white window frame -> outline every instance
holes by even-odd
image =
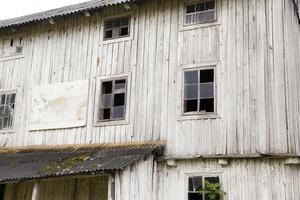
[[[186,6],[189,5],[194,4],[201,1],[202,0],[185,0],[180,3],[179,18],[180,16],[179,25],[179,31],[186,31],[195,29],[204,28],[215,26],[219,26],[220,24],[218,16],[220,16],[218,6],[219,8],[219,2],[221,1],[215,0],[215,19],[211,21],[207,22],[198,23],[194,24],[186,24]],[[203,0],[205,1],[207,0]]]
[[[24,58],[25,53],[26,39],[24,34],[15,34],[17,35],[7,36],[6,36],[2,38],[0,38],[0,62],[16,59]],[[20,39],[18,38],[22,38],[22,52],[17,54],[9,55],[11,56],[6,56],[2,57],[2,52],[4,49],[4,41],[8,39],[8,40],[12,39],[16,40],[14,39]]]
[[[180,95],[180,101],[179,99],[180,105],[177,106],[180,108],[178,119],[178,121],[192,120],[209,119],[213,119],[220,118],[218,114],[218,106],[217,81],[217,68],[218,62],[210,62],[212,63],[195,64],[182,66],[179,73],[180,75],[178,83],[180,84],[180,88],[181,90],[179,97]],[[184,72],[189,71],[200,70],[204,70],[207,69],[213,69],[214,71],[214,112],[191,112],[185,113],[184,110]]]
[[[190,177],[202,176],[203,177],[219,177],[220,183],[222,187],[223,178],[222,176],[223,172],[219,171],[205,171],[201,172],[187,172],[183,175],[185,175],[185,185],[184,183],[185,191],[184,189],[185,193],[185,198],[183,199],[188,200],[188,194],[189,190],[188,189],[189,185],[189,181],[188,183]]]
[[[1,130],[0,128],[0,134],[5,133],[11,133],[15,132],[16,118],[16,111],[18,104],[18,90],[20,89],[0,89],[0,95],[5,94],[11,93],[15,93],[15,100],[14,115],[13,120],[12,127],[11,127],[7,129],[3,129]]]
[[[129,123],[129,116],[130,94],[131,73],[126,73],[126,74],[122,74],[107,76],[105,76],[97,78],[96,82],[95,93],[96,97],[93,99],[95,99],[94,108],[94,126],[108,126],[121,125],[125,125]],[[125,114],[124,119],[120,119],[103,121],[99,120],[100,110],[100,105],[101,97],[102,91],[101,93],[102,87],[102,82],[111,81],[118,79],[126,79],[126,86],[125,105]]]
[[[113,43],[123,42],[126,41],[133,40],[134,28],[134,13],[132,12],[127,12],[129,13],[125,13],[118,15],[111,16],[105,17],[102,20],[100,30],[101,30],[100,33],[101,40],[100,45],[108,44]],[[115,38],[109,39],[105,39],[105,23],[106,21],[116,19],[121,18],[124,17],[129,17],[129,35],[124,37]]]

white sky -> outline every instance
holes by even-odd
[[[44,11],[60,7],[74,4],[84,2],[89,0],[0,0],[0,20],[17,17],[25,15],[32,14],[37,12]]]

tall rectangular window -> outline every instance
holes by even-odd
[[[205,23],[210,22],[215,20],[216,16],[215,10],[216,12],[215,4],[215,0],[201,0],[196,3],[194,3],[186,5],[185,22],[186,25],[190,25],[194,24]]]
[[[220,178],[217,176],[194,176],[188,178],[188,200],[209,200],[207,195],[203,194],[200,193],[200,190],[204,188],[205,184],[205,181],[207,181],[210,183],[220,183]],[[217,200],[219,200],[222,198],[218,197],[217,196]]]
[[[214,69],[198,69],[196,70],[189,70],[184,72],[184,113],[211,113],[215,112],[215,96],[214,87]]]
[[[115,39],[129,36],[130,34],[130,17],[121,17],[123,18],[119,18],[107,20],[104,23],[104,40]]]
[[[5,184],[4,186],[4,184],[0,184],[0,200],[4,200]]]
[[[107,81],[103,81],[101,85],[100,107],[100,110],[99,121],[108,121],[121,120],[125,119],[126,106],[126,97],[127,79],[122,78],[124,79],[119,79]]]
[[[14,115],[15,105],[15,99],[16,95],[15,92],[10,92],[12,93],[6,92],[8,93],[0,93],[0,130],[11,129],[13,126]]]

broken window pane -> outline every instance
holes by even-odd
[[[214,112],[214,99],[212,98],[210,99],[201,99],[200,102],[200,112]]]
[[[114,99],[114,104],[115,108],[117,106],[124,106],[125,104],[125,93],[120,93],[122,94],[115,94]]]
[[[107,109],[101,109],[100,113],[101,113],[100,119],[103,120],[109,120],[111,118],[110,113],[110,108],[105,108]]]
[[[112,92],[112,81],[106,81],[108,82],[103,82],[102,85],[102,94],[111,94]]]
[[[200,83],[213,82],[214,82],[214,70],[212,69],[209,69],[205,70],[201,70],[200,73]]]

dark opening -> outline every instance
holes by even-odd
[[[14,40],[12,39],[11,39],[10,44],[11,48],[14,44]]]
[[[112,92],[112,81],[106,81],[108,82],[103,82],[102,85],[102,94],[111,94]]]
[[[197,112],[197,110],[198,100],[196,99],[192,100],[185,100],[185,112]]]
[[[200,99],[200,112],[214,112],[214,99],[212,98],[208,99]]]
[[[4,200],[5,186],[6,185],[2,184],[0,186],[0,200]]]

